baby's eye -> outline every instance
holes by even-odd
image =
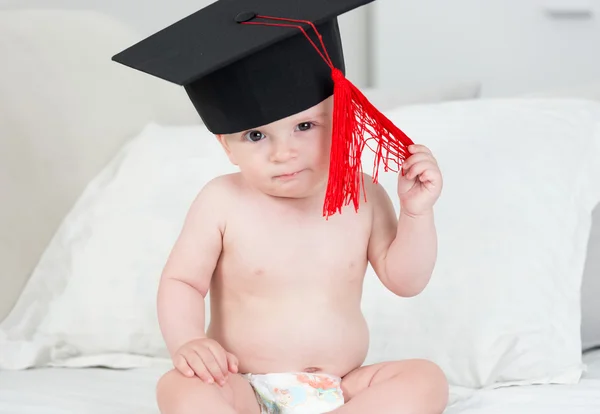
[[[245,134],[244,137],[246,139],[253,142],[257,142],[261,140],[266,137],[263,133],[257,130],[253,130],[255,131],[250,131]]]
[[[311,122],[304,122],[297,125],[296,130],[301,131],[306,131],[312,128],[315,125]]]

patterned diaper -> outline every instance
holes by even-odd
[[[299,372],[300,373],[248,374],[243,375],[250,383],[255,393],[261,409],[261,414],[318,414],[330,412],[344,404],[343,393],[340,386],[341,378],[321,373],[315,374]]]

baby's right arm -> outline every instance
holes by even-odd
[[[179,361],[187,352],[186,347],[192,348],[219,347],[206,337],[205,328],[205,298],[209,289],[211,279],[222,249],[222,236],[224,227],[223,208],[223,188],[217,178],[205,186],[191,205],[180,234],[170,254],[162,274],[157,299],[159,324],[171,357],[178,368],[186,362]]]

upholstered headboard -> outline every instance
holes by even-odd
[[[150,121],[173,124],[199,122],[198,117],[182,89],[146,76],[141,76],[111,61],[111,55],[141,39],[136,33],[112,18],[90,11],[32,11],[0,11],[0,134],[0,255],[0,320],[13,305],[28,276],[59,224],[90,179],[102,168],[124,142],[137,133]]]

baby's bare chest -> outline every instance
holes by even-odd
[[[222,275],[232,284],[248,284],[256,286],[273,286],[297,288],[308,283],[316,282],[323,286],[336,284],[343,281],[362,280],[367,260],[367,251],[371,224],[361,216],[339,218],[335,220],[286,221],[281,218],[266,216],[242,221],[235,220],[228,224],[224,240],[220,266]]]

